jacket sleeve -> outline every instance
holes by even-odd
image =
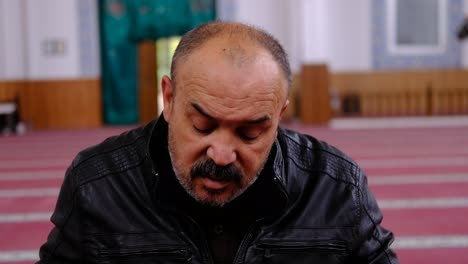
[[[78,214],[75,201],[76,200],[75,195],[76,188],[73,171],[70,167],[66,173],[60,192],[54,212],[51,218],[54,227],[48,236],[46,243],[41,246],[39,253],[40,260],[36,264],[52,264],[59,263],[64,264],[79,263],[81,258],[79,242],[80,240],[80,232]]]
[[[358,226],[358,234],[359,238],[356,247],[356,263],[389,264],[398,264],[399,262],[395,253],[389,248],[394,239],[394,234],[380,225],[383,218],[383,216],[373,195],[368,187],[366,175],[358,168],[358,189],[360,200],[360,222]]]

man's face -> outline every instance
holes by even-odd
[[[209,41],[178,64],[176,80],[171,80],[166,76],[162,81],[164,104],[164,117],[169,125],[169,150],[176,175],[179,181],[189,194],[202,203],[214,206],[222,206],[238,196],[253,183],[265,163],[275,138],[280,116],[287,106],[287,83],[280,69],[269,53],[256,46],[240,42],[234,43],[223,38],[217,38]]]

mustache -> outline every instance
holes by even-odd
[[[230,164],[226,166],[220,166],[215,163],[212,159],[207,159],[198,162],[192,166],[190,174],[192,179],[198,178],[199,177],[203,177],[208,178],[215,181],[232,181],[240,183],[242,179],[243,175],[239,168],[234,165],[235,164]]]

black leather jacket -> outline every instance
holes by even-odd
[[[212,263],[204,237],[196,222],[169,204],[176,198],[171,196],[171,190],[161,184],[160,160],[158,156],[159,147],[167,144],[167,123],[161,118],[147,125],[108,139],[98,145],[82,151],[75,159],[66,173],[54,214],[51,219],[55,226],[49,235],[48,240],[40,249],[40,263]],[[286,203],[272,221],[258,220],[251,226],[240,244],[234,263],[374,263],[399,263],[389,246],[393,239],[393,234],[380,226],[382,215],[373,196],[368,189],[365,176],[354,162],[336,149],[312,137],[280,128],[275,142],[271,170],[276,192]]]

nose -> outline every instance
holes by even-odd
[[[213,160],[217,165],[221,166],[225,166],[230,164],[234,162],[237,158],[236,150],[232,141],[227,133],[219,133],[217,136],[212,138],[210,145],[207,150],[207,156]]]

